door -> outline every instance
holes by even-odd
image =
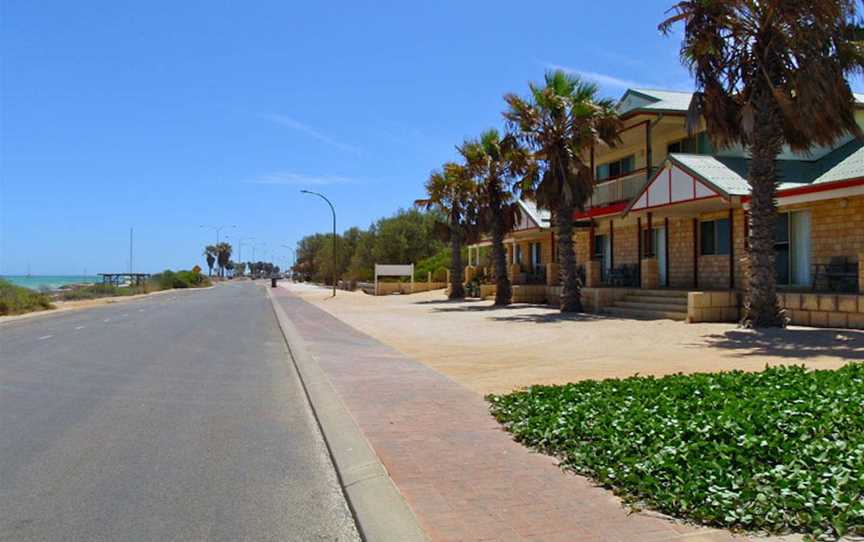
[[[666,247],[667,237],[665,227],[653,229],[653,245],[656,256],[657,256],[659,272],[659,282],[661,286],[668,286],[667,259],[667,252]]]
[[[603,235],[603,253],[602,264],[604,281],[607,280],[611,272],[612,262],[612,254],[611,237],[608,235]]]

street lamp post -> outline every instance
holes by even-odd
[[[236,225],[221,225],[217,226],[211,225],[200,225],[199,228],[209,228],[215,230],[216,234],[216,244],[218,245],[220,242],[220,233],[223,229],[230,228],[236,228]]]
[[[291,264],[289,268],[291,276],[293,277],[293,268],[296,264],[296,253],[295,248],[289,245],[282,245],[282,247],[287,249],[292,252],[291,253],[292,257]]]
[[[242,253],[242,249],[244,245],[248,246],[252,246],[252,244],[246,241],[253,241],[256,239],[253,237],[246,237],[248,238],[243,238],[238,241],[238,261],[243,264]]]
[[[336,250],[336,215],[334,207],[330,200],[320,193],[306,190],[301,190],[301,193],[318,196],[327,202],[331,209],[333,221],[333,271],[333,297],[336,296],[337,279]]]

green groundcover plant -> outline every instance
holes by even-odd
[[[490,395],[491,412],[519,442],[562,459],[562,466],[591,478],[632,504],[707,525],[776,534],[796,532],[820,539],[834,539],[844,535],[864,535],[864,363],[853,363],[835,371],[810,371],[802,367],[773,367],[757,373],[735,372],[587,381],[561,386],[536,386],[505,395]]]

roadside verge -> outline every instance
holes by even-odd
[[[134,301],[155,296],[173,293],[194,292],[213,289],[215,286],[208,287],[159,290],[142,294],[121,296],[101,297],[91,299],[67,301],[54,302],[55,308],[35,311],[19,314],[0,316],[0,325],[23,320],[63,315],[70,312],[83,310],[110,305]]]
[[[375,453],[333,387],[329,379],[306,347],[305,342],[270,289],[265,287],[287,345],[337,472],[341,484],[361,535],[365,540],[377,542],[408,542],[428,540],[418,523],[416,518]]]

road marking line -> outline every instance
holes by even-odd
[[[144,312],[144,309],[138,309],[138,312]]]
[[[79,326],[75,327],[75,330],[80,330],[85,328],[85,326]]]
[[[111,321],[111,319],[109,318],[107,318],[103,320],[103,322],[107,322],[106,323]]]
[[[125,313],[120,316],[122,317],[128,317],[128,313]]]
[[[46,335],[38,338],[37,340],[44,340],[49,339],[53,336],[51,335]]]

